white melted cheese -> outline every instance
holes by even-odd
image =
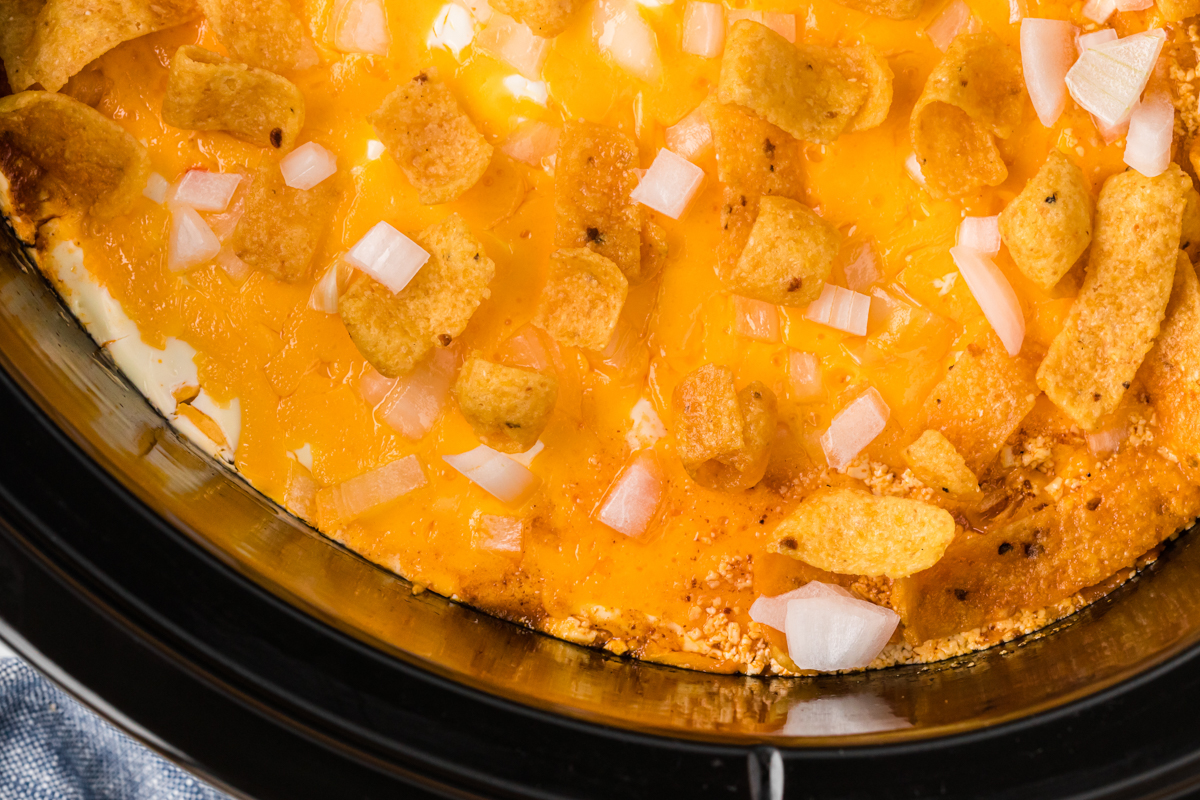
[[[430,33],[427,39],[427,46],[431,49],[443,47],[450,51],[456,59],[460,58],[461,51],[471,44],[475,36],[475,20],[471,12],[462,6],[451,2],[442,8],[435,19]]]

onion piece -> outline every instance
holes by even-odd
[[[852,594],[842,587],[835,584],[827,584],[816,581],[810,581],[803,586],[780,595],[768,597],[760,594],[749,608],[749,616],[753,621],[782,632],[786,630],[787,607],[790,600],[814,597],[838,597],[853,598]]]
[[[1020,352],[1025,334],[1025,319],[1018,299],[1007,279],[991,259],[986,255],[970,248],[958,246],[950,249],[951,256],[988,321],[1004,345],[1009,355],[1015,357]]]
[[[847,466],[883,431],[890,416],[890,409],[876,389],[871,387],[848,405],[834,417],[828,429],[821,437],[820,442],[830,468],[841,471]]]
[[[396,460],[344,482],[318,491],[316,498],[317,515],[322,528],[338,528],[425,485],[427,481],[419,459],[414,454]]]
[[[544,81],[533,81],[519,75],[510,75],[503,78],[501,82],[507,91],[517,100],[527,99],[543,107],[547,105],[549,98],[549,87]]]
[[[968,217],[963,218],[957,232],[957,245],[967,247],[993,257],[999,253],[1001,246],[1001,237],[998,225],[998,216],[982,217]]]
[[[796,43],[797,29],[795,14],[779,12],[752,11],[737,9],[729,9],[727,13],[727,23],[730,27],[740,20],[747,19],[762,24],[771,29],[792,43]]]
[[[922,187],[926,187],[926,181],[923,175],[919,159],[914,152],[907,157],[904,164],[905,170],[912,180]]]
[[[663,496],[665,481],[655,450],[647,449],[634,452],[609,487],[595,513],[595,518],[603,524],[624,535],[635,538],[643,537],[657,513]]]
[[[1175,120],[1175,110],[1168,93],[1162,91],[1148,92],[1146,97],[1134,107],[1129,123],[1123,162],[1148,178],[1152,178],[1162,174],[1170,164]]]
[[[376,417],[403,436],[413,441],[418,441],[428,434],[442,414],[454,376],[457,358],[453,351],[446,349],[436,349],[430,357],[419,365],[408,375],[398,379],[387,379],[368,365],[360,379],[359,390],[365,401],[373,407]]]
[[[522,552],[522,543],[525,524],[521,518],[496,515],[478,514],[473,521],[473,545],[478,549],[494,553],[509,554],[518,554]]]
[[[541,167],[542,159],[556,151],[561,129],[543,122],[532,120],[526,120],[516,127],[499,149],[511,158],[535,167]]]
[[[944,8],[926,29],[926,34],[937,49],[942,52],[946,52],[953,41],[960,33],[971,32],[979,27],[978,21],[974,17],[970,9],[963,0],[954,0]]]
[[[1139,11],[1151,8],[1154,4],[1155,0],[1115,0],[1115,5],[1117,10],[1123,12]]]
[[[310,296],[308,307],[314,310],[329,314],[339,314],[338,302],[342,293],[347,286],[352,275],[352,267],[339,258],[336,262],[327,269],[325,273],[315,286]]]
[[[862,245],[855,253],[853,257],[844,269],[847,285],[851,290],[859,292],[867,288],[882,277],[882,272],[879,266],[879,259],[874,246],[869,242]]]
[[[156,172],[152,172],[148,178],[146,187],[143,190],[143,196],[160,205],[165,201],[170,188],[170,184],[163,176]]]
[[[469,10],[455,3],[450,3],[442,7],[434,21],[426,42],[429,49],[444,48],[450,51],[456,59],[460,58],[462,50],[471,44],[475,36],[475,20]]]
[[[385,145],[380,141],[372,139],[367,142],[367,156],[368,160],[373,161],[380,159],[386,150]]]
[[[189,207],[198,211],[213,212],[221,212],[227,208],[242,179],[242,175],[210,172],[205,170],[189,170],[180,180],[171,194],[169,202]]]
[[[695,161],[710,155],[714,150],[712,131],[702,107],[697,107],[677,123],[665,130],[666,147],[689,161]]]
[[[1094,22],[1102,24],[1108,20],[1116,10],[1116,4],[1115,0],[1089,0],[1083,7],[1081,12],[1084,17]]]
[[[871,303],[870,296],[826,283],[819,298],[806,309],[805,318],[854,335],[864,336],[867,332]]]
[[[1094,115],[1105,127],[1115,127],[1128,117],[1144,90],[1163,46],[1164,38],[1160,32],[1150,31],[1088,47],[1065,76],[1070,94],[1080,106]]]
[[[770,303],[734,295],[735,333],[760,342],[775,343],[780,341],[780,324],[778,307]]]
[[[1118,37],[1116,31],[1111,28],[1104,28],[1093,32],[1079,35],[1076,40],[1077,51],[1080,56],[1086,50],[1116,40]]]
[[[789,354],[789,381],[792,395],[794,399],[810,399],[819,395],[822,391],[821,370],[819,357],[812,353],[792,351]]]
[[[336,0],[330,19],[330,32],[334,48],[341,52],[387,56],[391,41],[383,0]]]
[[[168,259],[168,268],[174,272],[180,272],[210,261],[218,255],[223,245],[196,211],[189,206],[179,205],[172,208],[172,218],[169,236]]]
[[[795,599],[788,601],[785,628],[790,656],[798,668],[829,672],[866,668],[883,651],[899,623],[899,616],[893,611],[853,597],[829,594],[827,595]]]
[[[551,40],[535,35],[529,27],[506,15],[497,12],[492,14],[487,24],[475,39],[475,47],[510,65],[526,78],[535,81],[540,80],[542,68],[549,53]]]
[[[218,266],[222,268],[236,284],[242,284],[254,270],[235,254],[230,246],[224,244],[215,259]]]
[[[650,447],[667,435],[667,431],[656,411],[651,401],[645,398],[640,398],[634,405],[630,412],[631,426],[625,437],[632,451]]]
[[[1045,127],[1052,127],[1060,117],[1065,107],[1067,92],[1065,78],[1076,58],[1075,39],[1079,29],[1069,22],[1060,20],[1028,18],[1021,21],[1020,37],[1022,65],[1026,86],[1039,119]]]
[[[406,236],[385,222],[379,222],[361,239],[351,249],[345,256],[345,260],[384,285],[394,293],[401,292],[429,259],[430,254]]]
[[[594,37],[600,50],[609,54],[620,68],[635,77],[649,83],[657,82],[663,72],[654,31],[642,18],[636,5],[628,0],[597,0],[592,25]]]
[[[682,49],[684,53],[710,58],[719,57],[723,52],[725,37],[724,7],[718,3],[688,1],[685,10],[682,37]]]
[[[1127,430],[1123,428],[1115,428],[1093,433],[1085,434],[1088,448],[1092,455],[1102,458],[1117,452],[1127,437]]]
[[[528,323],[505,342],[495,353],[496,360],[507,365],[538,371],[544,370],[551,366],[551,360],[538,329]]]
[[[280,161],[280,167],[286,186],[301,190],[310,190],[337,172],[337,160],[335,155],[317,143],[310,141],[296,148]]]
[[[533,493],[540,483],[540,479],[525,467],[484,444],[472,450],[461,454],[442,456],[444,461],[471,481],[506,504],[519,505]]]
[[[1106,145],[1111,145],[1127,135],[1129,127],[1129,118],[1114,126],[1106,126],[1097,118],[1093,114],[1092,119],[1097,128],[1099,134]]]
[[[648,171],[630,195],[630,199],[640,203],[673,219],[679,219],[694,199],[704,182],[705,171],[671,150],[663,148],[659,152]]]

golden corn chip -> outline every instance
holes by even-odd
[[[0,98],[0,165],[5,167],[19,215],[24,216],[36,214],[45,196],[53,207],[62,202],[70,208],[102,218],[109,218],[126,212],[144,188],[150,171],[148,156],[144,147],[115,122],[86,105],[64,95],[32,91]]]
[[[676,447],[686,469],[693,470],[712,459],[730,459],[744,448],[743,432],[745,421],[742,415],[732,372],[728,367],[706,364],[685,376],[676,387],[673,396],[673,407],[675,422]]]
[[[628,282],[615,263],[601,255],[585,248],[559,249],[551,256],[548,280],[541,296],[534,323],[564,345],[602,351],[612,337],[628,292]]]
[[[832,49],[811,45],[794,45],[768,27],[742,19],[733,25],[727,38],[721,69],[717,98],[722,103],[742,106],[801,140],[820,143],[831,143],[844,132],[863,106],[869,90],[862,82],[849,80],[838,67],[838,58]]]
[[[878,496],[855,489],[820,490],[807,498],[775,529],[773,550],[823,570],[839,574],[903,578],[929,568],[938,562],[955,536],[955,523],[948,511],[923,502],[896,497]]]
[[[556,223],[555,246],[562,248],[587,248],[613,261],[631,284],[639,283],[649,276],[649,264],[643,265],[642,250],[643,213],[639,204],[630,201],[629,196],[638,183],[633,169],[638,166],[638,149],[634,139],[614,128],[586,122],[567,122],[560,136],[555,165],[555,203]]]
[[[1180,465],[1193,481],[1200,483],[1200,283],[1189,260],[1181,255],[1177,263],[1171,299],[1155,345],[1146,358],[1141,374],[1151,398],[1161,434],[1167,445],[1178,457]]]
[[[251,266],[267,272],[281,281],[294,283],[307,278],[312,260],[328,228],[339,197],[336,180],[328,179],[310,190],[295,189],[285,184],[278,163],[265,160],[248,189],[243,214],[236,226],[230,240],[235,255]]]
[[[865,13],[897,20],[908,20],[916,18],[921,12],[924,0],[836,0],[842,5]]]
[[[1167,21],[1180,22],[1200,13],[1200,0],[1161,0],[1155,4]]]
[[[506,366],[472,356],[463,366],[454,389],[461,412],[483,442],[501,452],[518,453],[526,451],[534,445],[544,429],[554,409],[558,390],[556,377],[531,370]]]
[[[90,68],[82,71],[71,77],[60,92],[94,108],[98,107],[113,86],[113,81],[98,68]]]
[[[719,457],[688,471],[690,476],[699,484],[708,488],[726,492],[744,491],[754,487],[763,479],[770,461],[778,420],[776,395],[760,381],[754,381],[737,394],[738,406],[744,423],[742,430],[743,445],[734,455]]]
[[[873,47],[865,46],[838,48],[825,48],[844,76],[867,87],[866,99],[847,127],[847,132],[867,130],[878,126],[886,120],[892,103],[894,74],[887,62]]]
[[[447,87],[430,74],[422,73],[387,96],[380,108],[369,117],[380,139],[415,188],[421,202],[431,206],[455,200],[478,182],[488,167],[493,151]]]
[[[1078,260],[1091,242],[1092,232],[1093,200],[1084,182],[1083,171],[1058,150],[1054,148],[1038,173],[999,215],[999,228],[1004,242],[1017,265],[1026,276],[1045,289],[1051,289]]]
[[[17,92],[38,84],[48,91],[58,91],[73,76],[94,60],[123,42],[189,21],[200,15],[194,0],[8,0],[0,5],[0,58],[4,63],[11,88]]]
[[[1111,176],[1102,187],[1097,206],[1095,232],[1087,274],[1064,328],[1054,340],[1037,374],[1037,382],[1051,400],[1085,430],[1092,431],[1103,416],[1115,409],[1157,336],[1171,293],[1179,249],[1183,215],[1190,180],[1175,164],[1157,178],[1147,178],[1132,170]]]
[[[448,347],[466,328],[471,317],[489,294],[488,286],[494,276],[496,266],[457,213],[420,233],[416,240],[432,256],[402,292],[396,293],[366,275],[360,275],[340,298],[339,311],[346,329],[362,355],[384,376],[395,378],[408,374],[437,346]]]
[[[760,199],[763,195],[778,196],[800,201],[805,199],[805,181],[803,143],[777,127],[737,107],[707,101],[704,111],[711,127],[717,159],[719,180],[724,184],[721,217],[723,235],[718,256],[722,269],[729,270],[739,259],[758,215]]]
[[[968,467],[962,456],[944,435],[935,430],[926,430],[917,441],[905,448],[902,454],[906,462],[918,479],[929,487],[957,497],[971,495],[979,490],[978,479]]]
[[[288,0],[197,0],[220,41],[236,59],[254,67],[278,73],[286,72],[303,65],[307,61],[316,62],[316,53],[308,37],[303,23]]]
[[[736,265],[729,273],[726,283],[737,294],[777,305],[804,307],[817,299],[830,275],[833,262],[838,255],[843,237],[838,230],[801,203],[787,198],[768,196],[761,198],[758,215],[746,245]]]
[[[1194,187],[1187,192],[1187,198],[1181,225],[1181,238],[1180,249],[1185,251],[1193,261],[1200,255],[1200,194]]]
[[[1008,138],[1024,116],[1024,82],[1018,55],[1004,45],[990,32],[958,35],[931,75],[913,111],[910,128],[914,149],[927,183],[952,195],[961,195],[985,185],[996,186],[1007,177],[1007,168],[992,137]]]
[[[1003,444],[1033,408],[1039,392],[1035,379],[1037,362],[1024,354],[1015,358],[1010,357],[995,334],[988,329],[978,340],[968,344],[956,362],[928,396],[912,427],[913,433],[930,429],[940,432],[963,457],[968,468],[977,474],[985,470],[998,454]]]
[[[304,121],[305,105],[303,96],[297,87],[286,79],[266,70],[251,68],[196,46],[179,47],[172,61],[161,116],[167,124],[183,129],[223,131],[252,144],[288,152],[293,147]]]
[[[563,32],[583,4],[583,0],[492,0],[491,5],[495,10],[508,15],[530,27],[534,34],[546,38],[553,38]]]

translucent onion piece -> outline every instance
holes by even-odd
[[[947,50],[952,42],[960,33],[969,32],[974,27],[978,27],[970,9],[963,0],[955,0],[946,6],[926,29],[926,34],[937,49],[943,52]]]
[[[870,286],[883,276],[879,266],[879,259],[874,246],[870,243],[866,243],[859,248],[844,269],[847,285],[852,291],[860,292]]]
[[[1175,110],[1168,93],[1151,91],[1133,110],[1129,123],[1124,156],[1125,163],[1147,177],[1153,178],[1163,173],[1170,164],[1175,118]]]
[[[315,142],[308,142],[296,148],[280,161],[280,168],[286,185],[299,190],[310,190],[337,172],[337,160],[334,154]]]
[[[149,175],[146,187],[143,190],[143,195],[147,198],[160,205],[165,201],[170,188],[170,183],[161,175],[155,172]]]
[[[749,615],[753,621],[784,633],[786,625],[787,607],[790,600],[814,597],[825,597],[829,596],[850,598],[854,596],[841,586],[811,581],[801,587],[783,594],[770,597],[759,595],[749,609]]]
[[[470,11],[463,7],[451,2],[441,9],[434,21],[431,32],[427,40],[427,45],[430,49],[443,48],[448,50],[458,59],[463,49],[470,45],[475,36],[475,21]]]
[[[677,154],[665,148],[660,150],[650,168],[630,195],[630,199],[640,203],[673,219],[679,219],[687,209],[704,183],[705,175],[704,170]]]
[[[394,461],[344,482],[318,491],[316,501],[318,518],[322,528],[338,528],[409,493],[426,484],[426,478],[419,460],[414,454]]]
[[[1088,0],[1082,10],[1082,15],[1086,18],[1094,22],[1102,24],[1108,20],[1116,10],[1116,5],[1115,0]]]
[[[189,206],[179,205],[172,208],[172,218],[169,237],[168,260],[168,268],[175,272],[183,271],[207,262],[216,257],[221,249],[221,242],[195,210]]]
[[[724,7],[718,3],[689,1],[686,5],[683,24],[682,41],[682,52],[707,58],[718,58],[723,52],[725,37]]]
[[[810,399],[819,395],[822,391],[820,360],[818,356],[812,353],[796,351],[791,351],[789,355],[789,380],[792,395],[794,399]]]
[[[520,504],[532,494],[540,483],[540,479],[525,467],[484,444],[472,450],[461,454],[443,456],[443,460],[457,471],[504,503],[515,506]]]
[[[666,147],[689,161],[695,161],[705,157],[713,152],[714,148],[711,128],[702,108],[698,107],[674,125],[665,130]]]
[[[477,517],[475,543],[479,549],[490,552],[506,554],[516,554],[522,551],[524,524],[521,518],[506,516],[481,514]]]
[[[382,142],[377,140],[369,140],[367,143],[367,156],[368,160],[373,161],[377,160],[381,158],[386,149]]]
[[[950,250],[951,256],[988,321],[1004,345],[1010,357],[1018,355],[1021,349],[1025,333],[1025,321],[1019,300],[1005,276],[988,256],[970,248],[957,246]]]
[[[1065,78],[1076,58],[1075,41],[1078,29],[1070,23],[1062,20],[1027,18],[1022,20],[1020,33],[1022,65],[1026,86],[1039,119],[1044,126],[1051,127],[1057,122],[1065,107],[1067,92]]]
[[[868,325],[871,303],[870,296],[826,283],[819,298],[810,305],[805,314],[808,319],[854,335],[866,335]]]
[[[242,175],[217,173],[204,170],[189,170],[178,183],[171,194],[170,203],[189,207],[198,211],[213,212],[220,212],[225,210],[242,179]]]
[[[922,187],[926,187],[926,184],[918,157],[914,153],[909,155],[904,164],[906,172],[916,183]]]
[[[541,335],[534,326],[527,324],[505,342],[496,352],[495,357],[498,362],[512,366],[541,371],[551,366],[551,360]]]
[[[501,83],[512,96],[519,100],[526,99],[542,106],[546,106],[549,98],[549,88],[545,82],[531,80],[519,75],[510,75],[502,79]]]
[[[883,431],[890,416],[890,409],[876,389],[871,387],[848,405],[834,417],[828,430],[822,435],[820,442],[831,470],[843,470]]]
[[[893,611],[856,598],[836,595],[791,599],[787,605],[786,630],[789,654],[798,668],[829,672],[865,668],[883,651],[899,623],[899,616]]]
[[[241,284],[248,278],[253,271],[251,267],[238,257],[228,245],[223,245],[215,260],[218,266],[222,268],[236,284]]]
[[[1080,106],[1094,115],[1107,127],[1115,127],[1128,117],[1144,90],[1163,46],[1164,40],[1161,30],[1133,34],[1114,41],[1090,46],[1067,73],[1066,82],[1071,95]]]
[[[1154,4],[1154,0],[1115,0],[1116,10],[1123,12],[1139,11],[1151,8]]]
[[[406,236],[385,222],[379,222],[345,255],[345,260],[387,287],[394,293],[402,291],[430,257],[428,253]]]
[[[535,35],[529,27],[503,14],[493,13],[485,27],[476,37],[475,47],[488,53],[511,66],[527,79],[536,81],[541,79],[541,72],[550,48],[551,40]]]
[[[377,418],[408,439],[418,441],[428,434],[443,412],[455,372],[457,357],[451,350],[437,348],[431,356],[408,375],[398,379],[388,379],[368,366],[360,380],[360,392],[367,403],[373,406]]]
[[[1080,55],[1087,49],[1116,40],[1118,38],[1115,30],[1111,28],[1105,28],[1093,32],[1079,35],[1076,40],[1077,50]]]
[[[514,159],[535,167],[541,167],[543,158],[555,153],[561,129],[539,121],[528,120],[519,124],[500,148],[503,153]]]
[[[339,264],[331,266],[313,288],[308,305],[311,309],[328,314],[339,314],[338,302],[342,291],[339,279]]]
[[[626,440],[632,451],[650,447],[667,435],[667,431],[650,400],[641,397],[634,405],[630,413],[631,426],[626,436]]]
[[[1095,456],[1102,458],[1117,452],[1127,437],[1127,431],[1124,427],[1115,429],[1110,429],[1094,433],[1085,434],[1089,451]]]
[[[757,341],[771,343],[780,342],[779,310],[777,306],[761,301],[734,295],[735,333]]]
[[[965,217],[958,228],[957,237],[957,244],[991,256],[998,255],[1001,245],[1001,238],[998,225],[998,215],[989,217]]]
[[[633,453],[607,491],[594,516],[601,523],[624,535],[636,538],[644,535],[657,513],[662,499],[665,480],[655,451],[646,449]]]
[[[383,56],[387,56],[391,41],[383,0],[336,0],[331,18],[333,47],[339,51],[345,53],[357,53]]]
[[[663,72],[654,31],[642,18],[636,4],[627,0],[597,0],[593,22],[593,34],[600,50],[609,54],[619,67],[631,75],[649,83],[657,82]]]

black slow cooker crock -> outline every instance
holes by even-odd
[[[1036,636],[936,665],[809,679],[765,679],[702,674],[615,658],[527,631],[413,588],[305,527],[178,436],[116,372],[10,240],[0,248],[0,636],[58,684],[152,747],[233,793],[256,798],[534,797],[545,798],[859,798],[944,797],[1169,798],[1200,786],[1200,540],[1185,535],[1142,575],[1098,604]]]

